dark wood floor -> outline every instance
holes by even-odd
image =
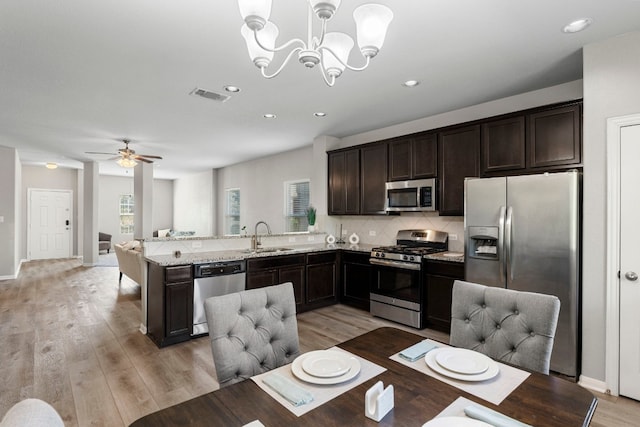
[[[140,287],[125,277],[118,286],[118,270],[114,267],[83,267],[77,258],[51,261],[35,261],[24,264],[18,279],[0,281],[0,416],[19,400],[29,397],[41,398],[52,404],[62,416],[67,426],[123,426],[146,414],[217,389],[211,356],[206,337],[160,350],[145,336],[138,331],[140,323]],[[339,305],[297,315],[302,351],[326,348],[383,325],[401,326],[370,316],[367,312]],[[591,426],[599,427],[640,425],[640,403],[629,399],[598,395],[600,402]],[[446,341],[447,335],[424,329],[419,334]]]

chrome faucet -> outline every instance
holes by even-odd
[[[270,236],[271,232],[269,225],[266,222],[262,221],[258,221],[255,226],[254,231],[254,235],[252,236],[251,243],[251,250],[253,251],[257,251],[259,246],[261,245],[257,231],[258,231],[258,227],[260,224],[264,224],[267,228],[267,232]]]

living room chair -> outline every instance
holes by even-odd
[[[208,298],[205,302],[205,310],[211,343],[211,348],[218,382],[221,388],[244,380],[254,375],[273,369],[291,362],[299,355],[299,343],[293,285],[290,281],[282,284]]]
[[[555,333],[560,309],[560,300],[555,296],[481,285],[474,283],[457,280],[453,284],[450,341],[451,345],[478,351],[494,359],[535,371],[548,374]]]
[[[111,245],[112,235],[106,233],[100,232],[99,233],[99,252],[103,250],[106,250],[108,254],[109,253],[111,248]]]

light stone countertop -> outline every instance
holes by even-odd
[[[464,253],[460,252],[443,252],[439,253],[424,255],[424,259],[431,260],[441,261],[452,262],[464,263]]]
[[[340,249],[343,250],[350,250],[367,253],[371,251],[374,245],[366,244],[350,245],[352,244],[322,244],[286,245],[287,250],[271,251],[266,251],[270,248],[264,248],[264,251],[252,252],[249,250],[226,250],[203,252],[197,252],[181,253],[178,258],[174,254],[168,255],[157,255],[144,257],[146,261],[162,266],[168,266],[205,263],[248,259],[253,258],[315,252]]]

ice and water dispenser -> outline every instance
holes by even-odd
[[[467,230],[468,236],[466,257],[490,260],[498,260],[499,256],[498,252],[499,238],[499,227],[477,226],[470,226]]]

